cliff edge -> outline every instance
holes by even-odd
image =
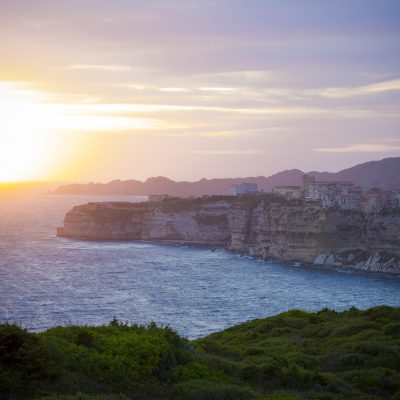
[[[91,203],[75,207],[66,214],[63,227],[59,228],[57,234],[60,236],[91,240],[142,240],[215,246],[225,246],[233,251],[265,259],[278,259],[284,261],[294,261],[318,265],[354,268],[369,271],[392,273],[400,273],[400,213],[393,212],[368,215],[360,212],[324,209],[316,202],[304,203],[286,201],[268,194],[259,196],[246,196],[242,197],[216,196],[194,199],[170,199],[159,202],[132,203],[126,202]]]

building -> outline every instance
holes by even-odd
[[[355,186],[352,182],[342,181],[328,183],[322,191],[321,197],[322,205],[327,208],[332,207],[336,207],[344,209],[351,209],[350,205],[356,200],[358,192],[354,192],[354,197],[351,193]]]
[[[363,193],[363,189],[359,186],[355,186],[347,193],[349,194],[345,195],[347,199],[346,204],[346,209],[353,210],[362,211]]]
[[[299,186],[279,186],[272,189],[273,193],[275,193],[287,199],[287,200],[300,199],[302,198],[303,189]]]
[[[303,175],[302,182],[301,190],[302,192],[302,197],[305,198],[310,198],[312,197],[311,194],[312,187],[315,183],[315,178],[311,176],[307,175]]]
[[[258,185],[253,183],[243,183],[236,185],[232,185],[229,189],[229,194],[234,196],[251,193],[257,193],[259,192]]]
[[[327,187],[330,182],[326,181],[315,181],[310,185],[309,190],[309,196],[307,196],[313,200],[321,200],[323,196],[326,191]]]
[[[334,206],[344,210],[349,210],[362,211],[362,202],[363,198],[362,193],[358,191],[356,191],[346,194],[339,194],[334,200]]]
[[[395,193],[394,196],[394,200],[395,208],[400,208],[400,193]]]
[[[373,188],[368,190],[356,185],[352,182],[348,181],[316,181],[314,177],[305,174],[302,179],[302,183],[301,187],[291,186],[280,186],[273,189],[273,192],[278,194],[288,199],[299,199],[320,201],[323,208],[330,208],[332,207],[344,210],[362,211],[366,213],[374,213],[383,210],[392,210],[400,208],[400,192],[386,191],[380,188]]]
[[[399,203],[398,196],[395,192],[389,191],[385,191],[379,188],[372,188],[367,191],[364,198],[362,206],[362,210],[367,213],[372,213],[381,211],[383,209],[388,209],[390,210],[399,207]]]

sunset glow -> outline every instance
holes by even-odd
[[[99,2],[90,0],[65,2],[16,0],[2,5],[0,32],[7,41],[0,63],[0,181],[27,180],[107,181],[163,175],[176,179],[194,180],[200,178],[267,175],[288,168],[339,170],[365,161],[398,155],[400,146],[400,51],[399,2],[388,0],[378,5],[372,0],[334,3],[234,1],[221,0],[202,2],[195,1]]]
[[[50,144],[47,135],[49,132],[49,122],[53,118],[45,105],[41,104],[42,96],[36,92],[21,89],[17,86],[3,83],[0,87],[0,147],[1,151],[0,166],[0,181],[26,180],[31,179],[38,179],[46,164],[47,153],[51,152]]]
[[[70,143],[76,146],[83,146],[86,141],[85,134],[92,132],[126,131],[133,129],[146,129],[153,127],[152,122],[145,119],[135,118],[117,115],[121,112],[125,112],[123,107],[100,107],[75,104],[64,104],[55,102],[49,94],[34,90],[28,90],[26,85],[18,84],[11,82],[3,82],[0,86],[0,147],[1,151],[0,166],[0,182],[6,182],[24,180],[36,180],[54,178],[60,178],[61,168],[65,157],[70,155],[68,149],[69,145],[65,146],[65,136],[75,132],[79,134],[80,140]],[[85,157],[89,159],[92,155],[86,153]],[[80,161],[75,159],[73,165]]]

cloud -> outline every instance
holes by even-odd
[[[245,136],[247,137],[261,133],[275,132],[289,129],[286,127],[278,126],[274,126],[266,127],[264,126],[262,127],[253,128],[245,127],[237,129],[223,130],[215,130],[209,127],[205,131],[200,133],[201,136],[212,137],[227,137],[225,138],[232,137]]]
[[[191,78],[197,81],[207,82],[211,83],[211,82],[215,85],[219,83],[219,85],[230,85],[235,84],[239,82],[242,85],[251,85],[269,82],[273,81],[280,75],[276,71],[262,70],[240,70],[236,71],[232,71],[212,72],[200,74],[195,74],[191,75]]]
[[[90,70],[109,71],[111,72],[116,71],[131,71],[133,68],[129,66],[117,65],[110,65],[88,64],[75,64],[67,67],[67,69],[76,70]]]
[[[151,87],[141,84],[117,84],[116,86],[118,87],[131,89],[134,90],[145,90],[151,88]]]
[[[230,92],[238,90],[237,88],[229,87],[199,87],[198,90],[203,91],[220,92]]]
[[[159,88],[159,91],[166,92],[188,92],[189,90],[189,89],[181,87],[163,87]]]
[[[24,23],[29,27],[32,28],[39,30],[50,27],[58,26],[62,25],[62,21],[57,19],[52,19],[42,20],[36,19],[38,20],[29,20]]]
[[[358,144],[352,145],[342,147],[320,148],[314,150],[320,152],[335,153],[367,153],[372,152],[370,153],[377,152],[393,152],[400,151],[400,145],[376,144]]]
[[[396,90],[400,90],[400,78],[395,80],[391,80],[359,87],[349,88],[342,87],[336,88],[330,88],[322,89],[319,91],[309,91],[309,94],[315,94],[319,95],[323,97],[332,98],[342,98],[354,96],[368,95],[373,94]]]
[[[193,151],[189,151],[189,153],[194,154],[216,155],[237,155],[256,154],[262,154],[266,153],[264,151],[256,150],[195,150]]]
[[[382,116],[399,117],[399,112],[372,111],[370,110],[338,108],[337,109],[316,107],[245,107],[216,106],[181,104],[177,103],[173,104],[147,103],[89,103],[85,104],[81,104],[69,105],[79,111],[102,114],[105,113],[109,114],[130,115],[146,113],[158,114],[157,117],[162,118],[161,113],[187,113],[188,116],[193,118],[193,113],[209,113],[211,119],[211,114],[225,116],[233,115],[240,116],[251,116],[254,118],[279,118],[283,117],[288,118],[304,118],[312,116],[317,117],[331,116],[338,118],[364,118]],[[185,114],[180,114],[178,118],[183,119]]]

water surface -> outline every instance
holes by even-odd
[[[357,272],[265,262],[229,253],[221,249],[213,252],[208,249],[129,242],[88,242],[56,237],[56,227],[62,225],[63,216],[72,206],[90,201],[135,200],[130,197],[109,197],[29,195],[21,197],[1,196],[0,201],[0,321],[16,321],[31,330],[41,330],[55,325],[107,323],[115,316],[123,320],[141,323],[155,322],[170,325],[186,337],[198,337],[246,320],[268,316],[294,308],[317,310],[326,307],[342,310],[354,306],[364,309],[375,305],[386,304],[400,306],[400,279],[395,277]]]

